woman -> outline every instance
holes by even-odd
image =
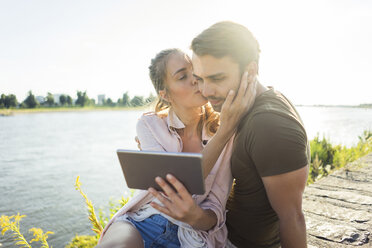
[[[168,183],[163,179],[157,177],[156,181],[167,195],[162,194],[151,188],[147,191],[141,191],[114,216],[103,232],[98,247],[224,247],[227,239],[227,230],[225,226],[225,204],[231,187],[232,179],[229,165],[232,145],[232,136],[241,115],[245,113],[254,100],[255,84],[251,83],[247,91],[247,74],[243,76],[240,88],[236,96],[232,91],[227,97],[220,116],[212,109],[200,92],[193,76],[192,64],[187,55],[177,49],[169,49],[161,52],[152,60],[150,68],[150,77],[159,96],[159,101],[156,106],[155,113],[148,113],[143,115],[137,123],[137,133],[142,150],[164,151],[171,152],[203,152],[203,167],[205,178],[206,191],[204,195],[190,195],[181,183],[171,175],[166,176]],[[173,185],[177,192],[173,190],[168,184]]]

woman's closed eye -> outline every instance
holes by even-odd
[[[187,74],[182,75],[179,79],[179,80],[183,80],[187,79]]]

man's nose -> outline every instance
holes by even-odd
[[[207,97],[214,96],[214,90],[209,83],[205,83],[205,81],[199,88],[200,91],[204,97]]]

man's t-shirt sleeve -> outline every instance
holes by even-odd
[[[261,177],[277,175],[300,169],[308,164],[307,145],[307,137],[305,132],[300,123],[293,119],[276,114],[270,113],[261,113],[254,117],[251,128],[248,132],[250,137],[247,141],[246,147],[248,154],[250,154],[259,174]]]

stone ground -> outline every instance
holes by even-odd
[[[339,248],[350,247],[372,247],[372,180],[372,153],[365,157],[335,172],[328,176],[319,180],[315,183],[306,187],[304,195],[303,204],[307,227],[308,241],[309,247],[335,247]]]

